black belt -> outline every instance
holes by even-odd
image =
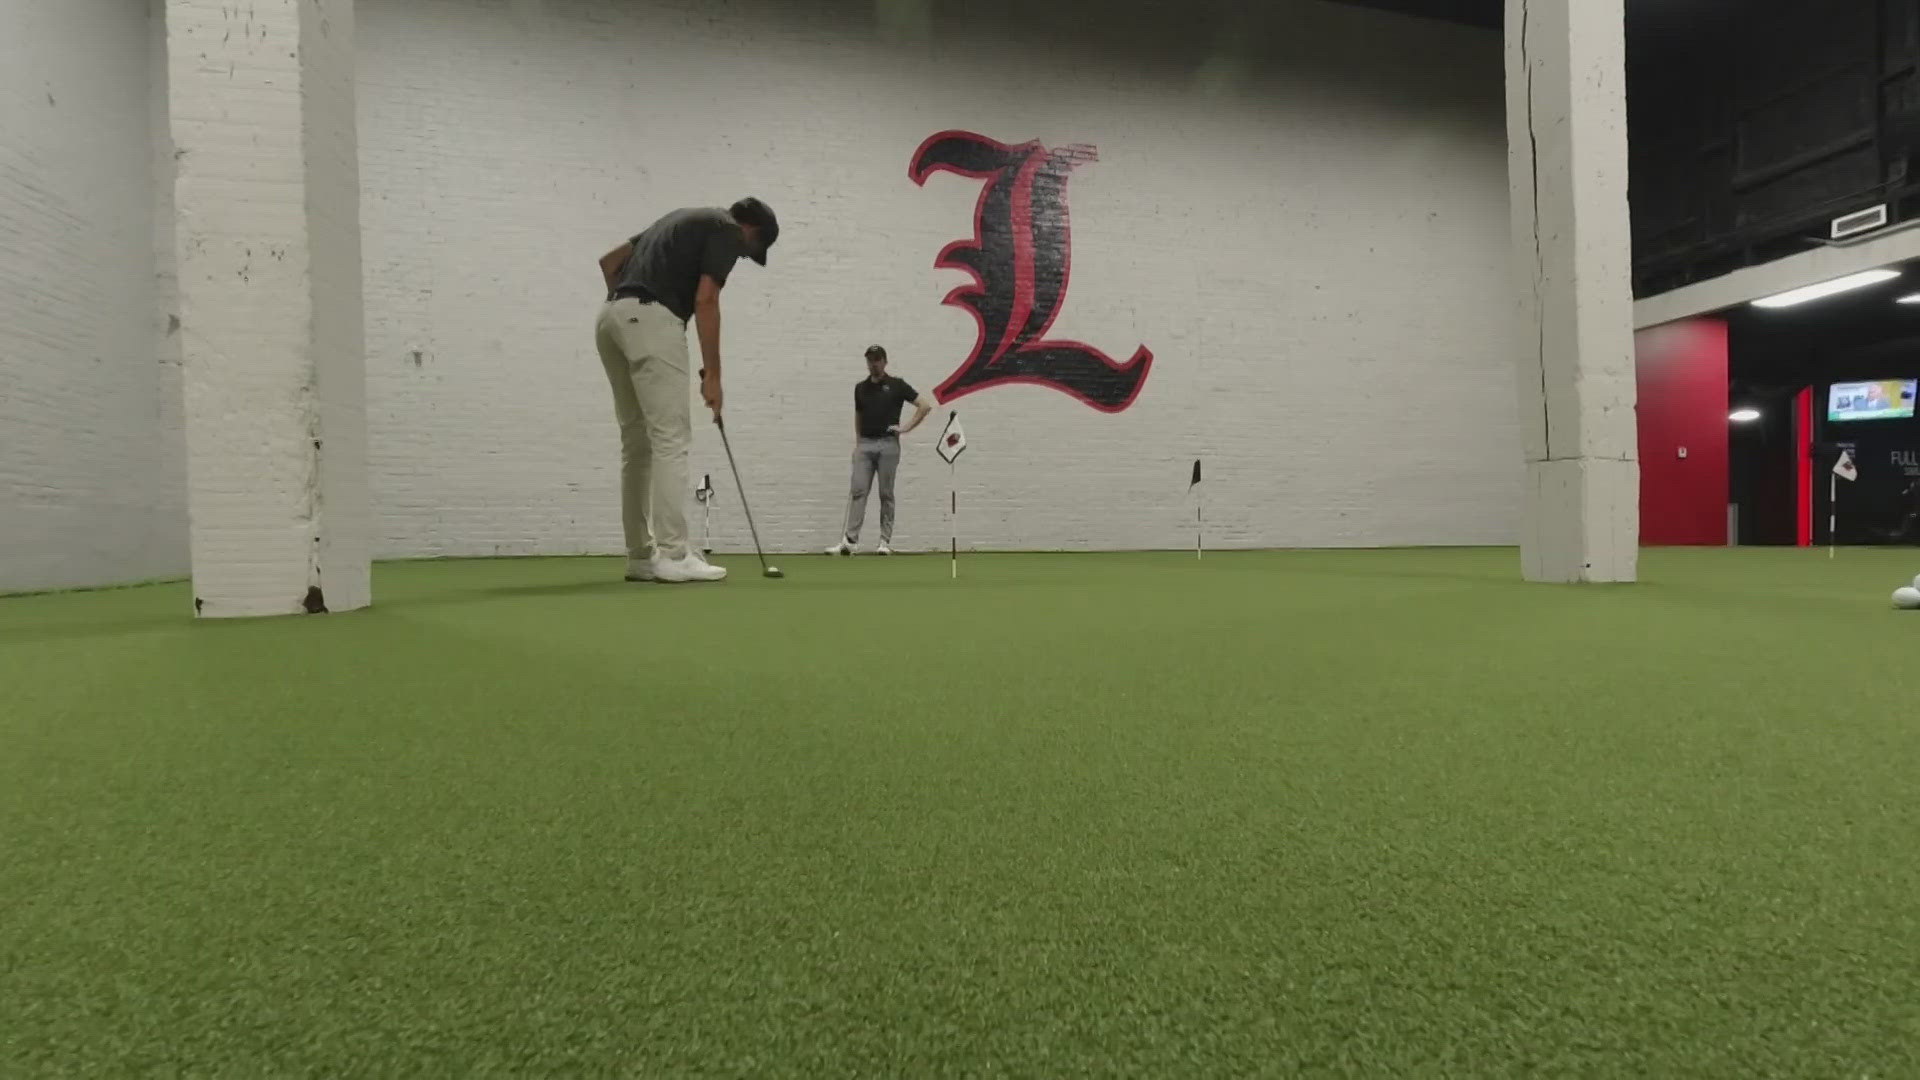
[[[608,302],[624,299],[634,299],[644,304],[658,303],[658,299],[646,289],[638,286],[622,286],[611,290],[608,296]]]

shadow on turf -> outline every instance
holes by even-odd
[[[764,587],[779,592],[854,591],[858,592],[943,590],[958,587],[969,591],[1030,588],[1035,582],[1029,578],[992,578],[978,571],[970,580],[964,568],[958,583],[949,580],[944,562],[939,564],[938,572],[916,577],[871,577],[859,574],[818,573],[804,567],[805,555],[791,560],[804,568],[778,581],[764,580],[757,563],[730,563],[733,580],[718,585],[669,585],[626,582],[617,577],[554,583],[463,588],[455,585],[417,596],[393,598],[391,592],[377,589],[372,610],[401,610],[459,605],[505,599],[557,598],[628,594],[638,597],[664,592],[702,593]]]
[[[0,628],[0,645],[15,642],[43,642],[107,637],[177,628],[194,623],[193,616],[183,613],[93,622],[59,622],[27,626]]]
[[[1510,574],[1481,569],[1462,570],[1425,568],[1415,569],[1349,567],[1303,566],[1282,568],[1274,567],[1262,569],[1267,572],[1317,578],[1388,579],[1467,582],[1477,584],[1524,584],[1517,565]]]
[[[257,619],[235,619],[197,620],[189,613],[174,613],[106,621],[79,621],[0,627],[0,645],[12,642],[43,642],[87,639],[195,627],[217,632],[258,624]],[[651,587],[616,579],[542,584],[483,587],[394,600],[379,595],[367,612],[453,605],[503,599],[577,596],[647,589]],[[328,619],[360,615],[357,611],[323,617]]]
[[[654,587],[615,578],[541,584],[492,586],[466,589],[451,589],[430,595],[392,600],[376,595],[374,609],[399,609],[430,606],[441,606],[504,599],[549,598],[642,591]]]

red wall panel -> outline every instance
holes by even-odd
[[[1642,545],[1726,545],[1729,492],[1728,422],[1728,330],[1724,320],[1702,318],[1681,321],[1643,330],[1636,335],[1637,417],[1641,480],[1640,503]]]
[[[1794,455],[1796,471],[1796,544],[1802,547],[1811,546],[1813,538],[1813,488],[1811,450],[1813,427],[1812,389],[1808,388],[1800,390],[1794,400]]]

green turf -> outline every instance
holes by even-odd
[[[1649,552],[1637,587],[1524,586],[1511,551],[973,557],[955,584],[943,559],[789,560],[785,582],[743,576],[721,587],[623,586],[609,559],[436,563],[379,567],[376,610],[319,618],[193,624],[185,584],[0,602],[0,1075],[412,1075],[1173,1076],[1177,1075],[1906,1077],[1920,1075],[1920,614],[1888,611],[1886,594],[1920,569],[1920,552]]]

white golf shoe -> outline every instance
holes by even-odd
[[[664,583],[716,582],[726,579],[727,569],[707,563],[699,556],[691,554],[679,559],[666,559],[656,556],[652,568],[654,580]]]
[[[825,549],[825,554],[832,556],[850,556],[856,552],[853,543],[843,538],[840,542]]]
[[[875,550],[875,554],[881,556],[889,556],[893,554],[891,547],[885,543],[881,543]]]

